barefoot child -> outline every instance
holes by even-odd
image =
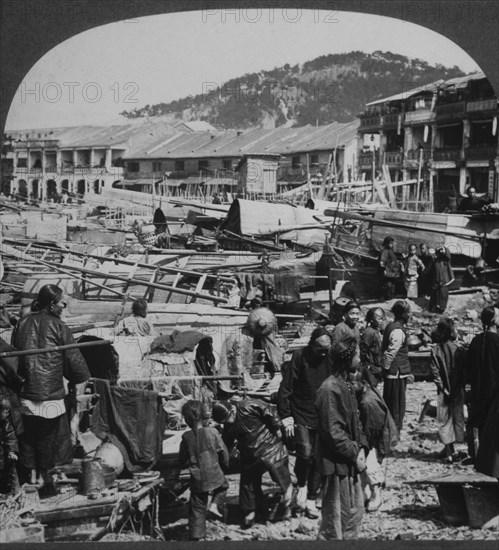
[[[228,485],[222,467],[226,468],[229,464],[229,455],[226,447],[218,431],[212,427],[203,427],[203,404],[196,400],[189,400],[182,408],[182,413],[187,424],[192,429],[183,435],[179,453],[179,459],[181,466],[189,466],[190,476],[189,527],[189,533],[191,540],[199,540],[204,538],[206,534],[206,519],[210,494],[212,494],[212,502],[209,511],[219,518],[223,517],[219,505],[223,503]]]

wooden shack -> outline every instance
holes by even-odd
[[[239,174],[238,194],[249,195],[272,195],[277,193],[277,177],[278,161],[281,155],[261,154],[252,154],[250,155],[244,155],[238,164],[236,170]]]

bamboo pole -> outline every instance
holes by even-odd
[[[58,272],[65,274],[77,279],[81,280],[82,282],[90,284],[107,291],[115,294],[123,298],[127,298],[131,297],[128,294],[118,291],[100,283],[87,279],[82,275],[78,276],[68,270],[61,268],[56,264],[49,262],[27,255],[26,259],[28,259],[33,263],[39,264],[54,269]],[[17,256],[2,249],[2,254],[12,257],[17,258]],[[27,254],[19,252],[19,254]]]
[[[229,375],[182,375],[178,376],[172,375],[166,375],[164,376],[124,379],[122,378],[118,379],[117,385],[121,385],[125,383],[157,382],[174,380],[187,381],[196,381],[213,380],[217,381],[234,380],[239,380],[243,379],[243,376]]]
[[[0,353],[0,358],[34,355],[53,352],[56,351],[64,351],[72,349],[77,349],[107,345],[111,345],[113,343],[108,340],[98,340],[96,341],[70,344],[58,346],[47,348],[37,348],[26,350],[18,350]]]
[[[418,172],[417,181],[416,194],[415,207],[415,211],[418,211],[419,207],[420,196],[421,176],[422,167],[423,155],[423,149],[421,146],[419,153]]]
[[[102,261],[108,261],[117,264],[136,266],[142,268],[170,273],[179,273],[184,275],[199,276],[203,275],[203,273],[196,271],[145,263],[143,262],[137,262],[123,258],[115,258],[86,253],[61,250],[55,247],[48,245],[34,243],[32,248],[39,248],[53,251],[59,253],[72,255],[78,257],[96,259]],[[224,277],[219,279],[225,282],[233,282],[235,279],[228,277]],[[15,243],[16,241],[8,239],[4,239],[5,243],[6,241]],[[208,277],[213,278],[218,278],[217,276],[208,274]]]

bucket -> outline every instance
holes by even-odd
[[[83,494],[89,497],[97,498],[105,487],[103,469],[101,459],[95,457],[93,460],[89,459],[84,460],[82,464],[83,484]]]
[[[499,486],[485,486],[481,487],[477,486],[465,485],[463,488],[469,519],[469,525],[473,528],[480,528],[491,519],[499,514]]]
[[[445,521],[452,525],[464,525],[468,523],[468,512],[462,488],[460,485],[442,485],[436,485],[436,489],[443,515]]]
[[[37,525],[26,527],[12,528],[0,531],[0,544],[7,543],[34,542],[45,542],[44,533],[44,525]]]

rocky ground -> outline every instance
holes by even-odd
[[[386,475],[386,487],[383,492],[383,503],[378,511],[366,513],[364,517],[361,539],[392,540],[398,538],[420,540],[498,540],[498,531],[476,529],[466,526],[453,526],[445,522],[435,488],[431,486],[416,486],[405,483],[454,472],[473,472],[473,467],[459,464],[445,464],[438,455],[443,446],[438,440],[436,419],[426,416],[420,424],[418,420],[425,401],[436,397],[435,386],[429,382],[416,382],[408,386],[407,394],[408,404],[405,428],[392,456],[385,461]],[[227,524],[217,521],[208,521],[207,540],[311,540],[316,539],[319,521],[300,516],[285,520],[257,524],[248,529],[240,528],[236,512],[234,495],[237,491],[237,479],[233,478],[230,491],[232,496],[229,500],[233,507]],[[174,523],[162,526],[167,540],[187,540],[187,519],[181,519]],[[466,452],[466,445],[457,445],[457,451]]]
[[[407,387],[407,411],[405,427],[391,457],[385,460],[386,486],[383,492],[383,503],[379,510],[364,514],[361,538],[376,540],[391,540],[399,538],[409,540],[499,540],[498,529],[475,529],[466,525],[454,526],[446,522],[435,488],[430,485],[415,485],[406,483],[455,472],[472,473],[473,467],[459,463],[447,464],[438,456],[443,447],[438,438],[438,429],[436,419],[427,415],[419,422],[424,402],[436,399],[436,390],[433,383],[426,381],[416,381]],[[229,516],[226,523],[210,520],[207,525],[207,541],[230,540],[314,540],[317,535],[319,521],[296,515],[286,520],[275,519],[256,524],[248,529],[240,528],[237,504],[238,476],[234,475],[230,477],[229,501]],[[446,314],[456,320],[461,338],[466,344],[480,330],[479,315],[484,306],[498,300],[497,294],[485,289],[479,293],[451,296]],[[170,522],[167,517],[160,518],[161,526],[166,540],[188,540],[186,510],[184,505],[183,518]],[[424,299],[412,304],[413,314],[412,328],[416,330],[422,327],[430,330],[438,321],[438,317],[427,312],[427,304]],[[269,499],[269,510],[276,501],[273,484],[267,478],[266,489]],[[122,533],[120,540],[137,540],[138,535]],[[456,445],[456,450],[466,456],[466,445]],[[381,304],[387,312],[391,306],[391,302]],[[186,503],[189,496],[187,491],[180,498]],[[116,540],[116,535],[108,535],[104,540]]]

